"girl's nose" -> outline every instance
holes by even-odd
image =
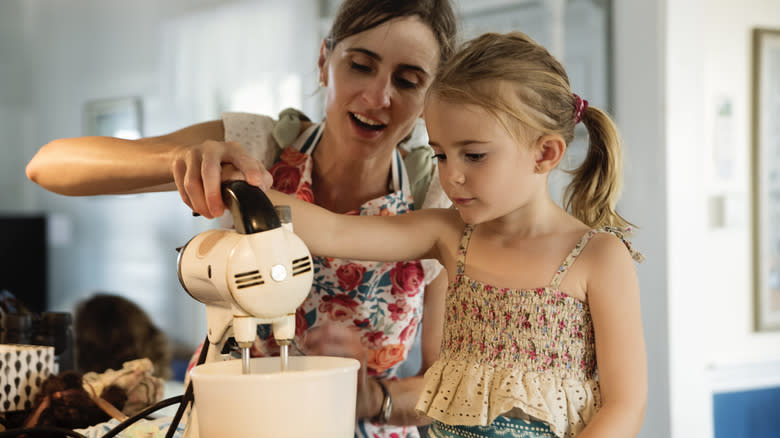
[[[363,94],[364,98],[368,104],[375,108],[383,108],[390,105],[391,87],[391,82],[390,78],[379,75],[377,75],[369,85]]]
[[[466,178],[464,173],[456,169],[452,169],[450,172],[449,178],[452,183],[457,185],[461,185],[465,183],[466,182]]]

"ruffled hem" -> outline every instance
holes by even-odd
[[[416,406],[418,414],[427,416],[446,424],[473,426],[490,424],[499,416],[517,408],[529,416],[547,423],[558,437],[572,437],[583,429],[599,409],[601,402],[598,382],[592,379],[584,380],[557,377],[549,373],[526,372],[495,363],[466,365],[462,362],[439,360],[427,370],[422,394]]]

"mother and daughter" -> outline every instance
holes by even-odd
[[[314,254],[372,260],[438,259],[449,274],[441,357],[426,371],[424,388],[416,405],[417,413],[432,418],[431,437],[635,437],[643,421],[647,393],[645,348],[640,310],[639,288],[633,261],[643,259],[624,238],[628,222],[615,211],[621,179],[621,154],[617,130],[608,116],[571,92],[562,64],[523,33],[486,34],[467,43],[463,49],[441,67],[426,97],[424,117],[437,162],[440,181],[454,208],[420,210],[401,215],[365,217],[339,215],[275,191],[268,191],[273,203],[292,205],[294,228]],[[568,186],[563,208],[551,199],[547,176],[560,162],[579,122],[584,122],[591,139],[587,155]]]
[[[638,283],[634,263],[643,259],[624,238],[630,224],[615,211],[621,181],[621,153],[617,129],[608,116],[572,92],[564,68],[549,52],[522,33],[488,34],[471,40],[450,59],[440,65],[426,94],[423,113],[443,190],[452,202],[452,208],[428,208],[401,214],[366,216],[344,215],[271,189],[266,191],[275,204],[291,205],[295,231],[315,255],[382,261],[437,259],[446,269],[448,283],[443,313],[443,333],[439,358],[426,370],[421,390],[414,390],[417,416],[431,418],[430,437],[633,437],[643,423],[647,393],[647,372]],[[561,207],[551,198],[547,177],[560,163],[580,121],[587,127],[590,145],[583,164],[574,170]],[[204,186],[199,172],[181,172],[174,163],[172,173],[186,203],[185,187]],[[244,179],[265,187],[254,166],[251,175],[228,163],[223,166],[221,179]],[[377,419],[394,422],[383,402]],[[357,47],[350,57],[371,53]],[[367,412],[378,404],[363,401]],[[27,170],[37,179],[35,164]]]

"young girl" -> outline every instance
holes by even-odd
[[[635,437],[643,421],[646,399],[646,362],[638,286],[633,260],[643,259],[624,239],[624,229],[629,223],[614,211],[620,186],[621,156],[616,128],[608,116],[571,92],[565,70],[546,50],[522,33],[484,35],[468,43],[438,74],[428,94],[424,113],[443,188],[456,208],[423,210],[396,216],[360,217],[337,215],[272,191],[269,195],[275,203],[292,205],[295,230],[315,254],[382,260],[437,258],[446,268],[449,278],[441,358],[425,373],[425,384],[416,411],[432,418],[431,437]],[[550,196],[547,176],[560,162],[580,120],[587,127],[591,143],[583,164],[575,170],[561,209]],[[378,391],[376,409],[381,413],[383,399]]]

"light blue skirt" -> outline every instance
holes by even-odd
[[[467,426],[449,425],[436,421],[432,423],[428,431],[429,438],[491,438],[498,437],[521,438],[557,438],[546,423],[539,421],[529,421],[499,416],[490,425],[484,426]]]

